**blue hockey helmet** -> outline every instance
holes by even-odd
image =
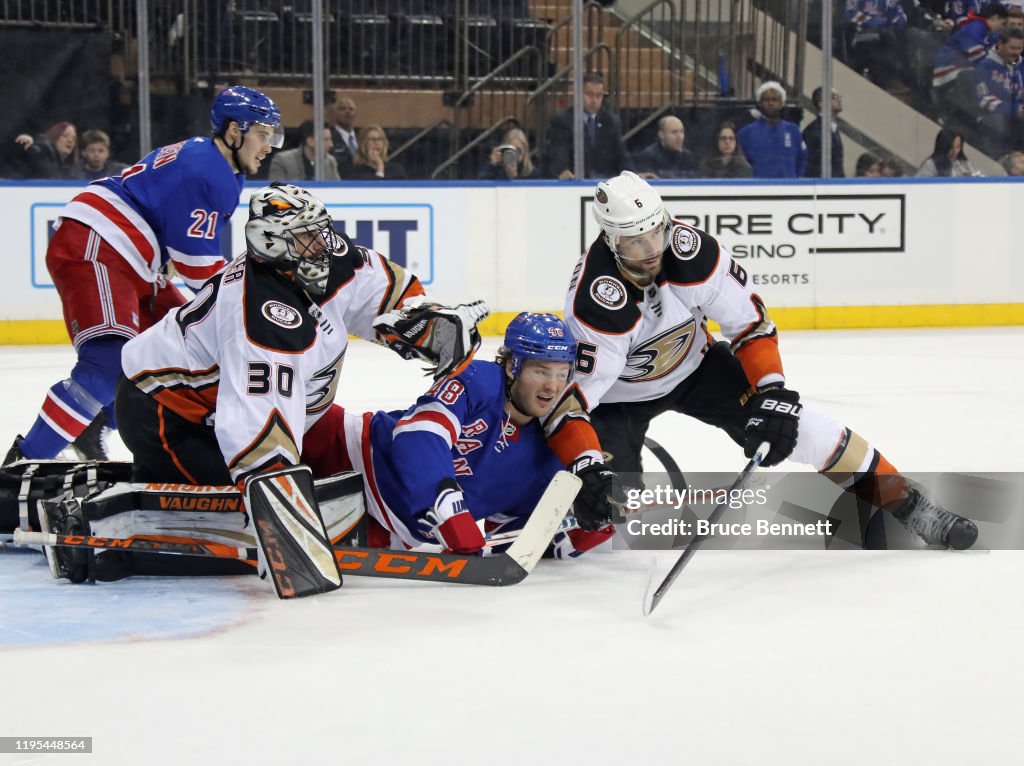
[[[214,136],[222,136],[231,121],[236,122],[244,135],[254,123],[276,128],[270,143],[273,148],[283,147],[284,134],[281,122],[280,110],[274,101],[260,91],[243,86],[232,86],[219,93],[213,103],[210,113],[211,128]]]
[[[504,349],[512,360],[512,375],[516,376],[520,373],[524,361],[529,360],[574,364],[576,357],[576,342],[566,324],[554,314],[522,312],[508,324],[504,338]]]

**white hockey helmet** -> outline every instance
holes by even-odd
[[[664,240],[660,249],[664,250],[668,243],[670,218],[658,193],[652,186],[633,172],[624,171],[620,175],[598,184],[594,197],[593,215],[601,228],[607,243],[617,258],[623,255],[620,248],[620,239],[648,234],[659,228],[664,232]]]
[[[245,234],[250,258],[269,265],[289,275],[298,284],[311,294],[321,295],[325,292],[330,268],[330,257],[342,246],[342,239],[333,231],[333,223],[323,204],[306,190],[291,184],[277,182],[254,192],[250,198],[250,214],[245,226]]]

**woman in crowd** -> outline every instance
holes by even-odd
[[[722,123],[716,132],[711,154],[704,162],[702,168],[702,176],[712,178],[751,178],[753,174],[752,168],[745,158],[737,143],[736,131],[733,123],[727,121]]]
[[[540,169],[533,165],[530,155],[529,143],[525,132],[518,128],[511,128],[505,132],[500,145],[494,148],[490,153],[489,162],[481,168],[478,178],[482,180],[507,180],[541,178]]]
[[[84,177],[79,160],[77,131],[75,125],[69,122],[59,122],[49,127],[41,136],[34,137],[28,134],[19,134],[14,141],[21,146],[23,153],[19,160],[24,169],[25,178],[50,179],[80,179]]]
[[[917,173],[918,177],[952,177],[981,176],[980,172],[974,169],[963,150],[963,139],[960,133],[944,127],[937,135],[935,141],[934,151],[921,165]]]
[[[360,129],[357,144],[357,154],[353,161],[352,180],[405,180],[406,176],[404,169],[399,163],[388,160],[389,144],[384,129],[377,125],[370,125]]]

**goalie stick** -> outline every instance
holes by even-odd
[[[650,587],[653,580],[653,574],[644,598],[643,610],[644,616],[649,616],[653,611],[694,554],[710,535],[697,535],[690,541],[658,587],[652,592]],[[751,459],[728,490],[727,497],[731,497],[734,491],[744,488],[751,476],[770,450],[770,443],[766,441],[761,443]],[[707,519],[709,526],[718,521],[728,507],[728,503],[724,501],[717,505]]]
[[[347,575],[495,586],[513,585],[525,579],[542,556],[577,494],[582,481],[573,475],[561,470],[554,476],[516,540],[504,552],[488,556],[460,555],[376,549],[354,546],[333,546],[333,552],[339,571]],[[75,535],[61,535],[15,530],[14,543],[20,545],[49,545],[106,550],[112,549],[148,553],[161,553],[194,556],[209,556],[256,561],[256,555],[248,549],[193,541],[153,540],[143,536],[122,539]]]

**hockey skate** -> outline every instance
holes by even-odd
[[[971,520],[947,511],[931,501],[915,488],[911,488],[908,496],[899,509],[892,513],[903,526],[920,537],[928,544],[956,550],[965,550],[974,544],[978,535],[978,529]]]
[[[105,411],[101,410],[86,429],[71,443],[70,447],[81,461],[101,460],[105,461],[109,459],[107,447],[107,438],[113,432],[109,425],[109,419]]]
[[[20,445],[23,438],[19,433],[16,437],[6,455],[3,461],[2,465],[7,466],[19,460],[25,459],[25,456]]]
[[[67,499],[60,498],[44,501],[40,505],[39,521],[42,532],[64,535],[76,535],[88,532],[81,503],[73,498]],[[82,583],[89,578],[90,559],[93,554],[87,550],[45,545],[43,549],[52,575],[57,579],[67,579],[74,583]]]

